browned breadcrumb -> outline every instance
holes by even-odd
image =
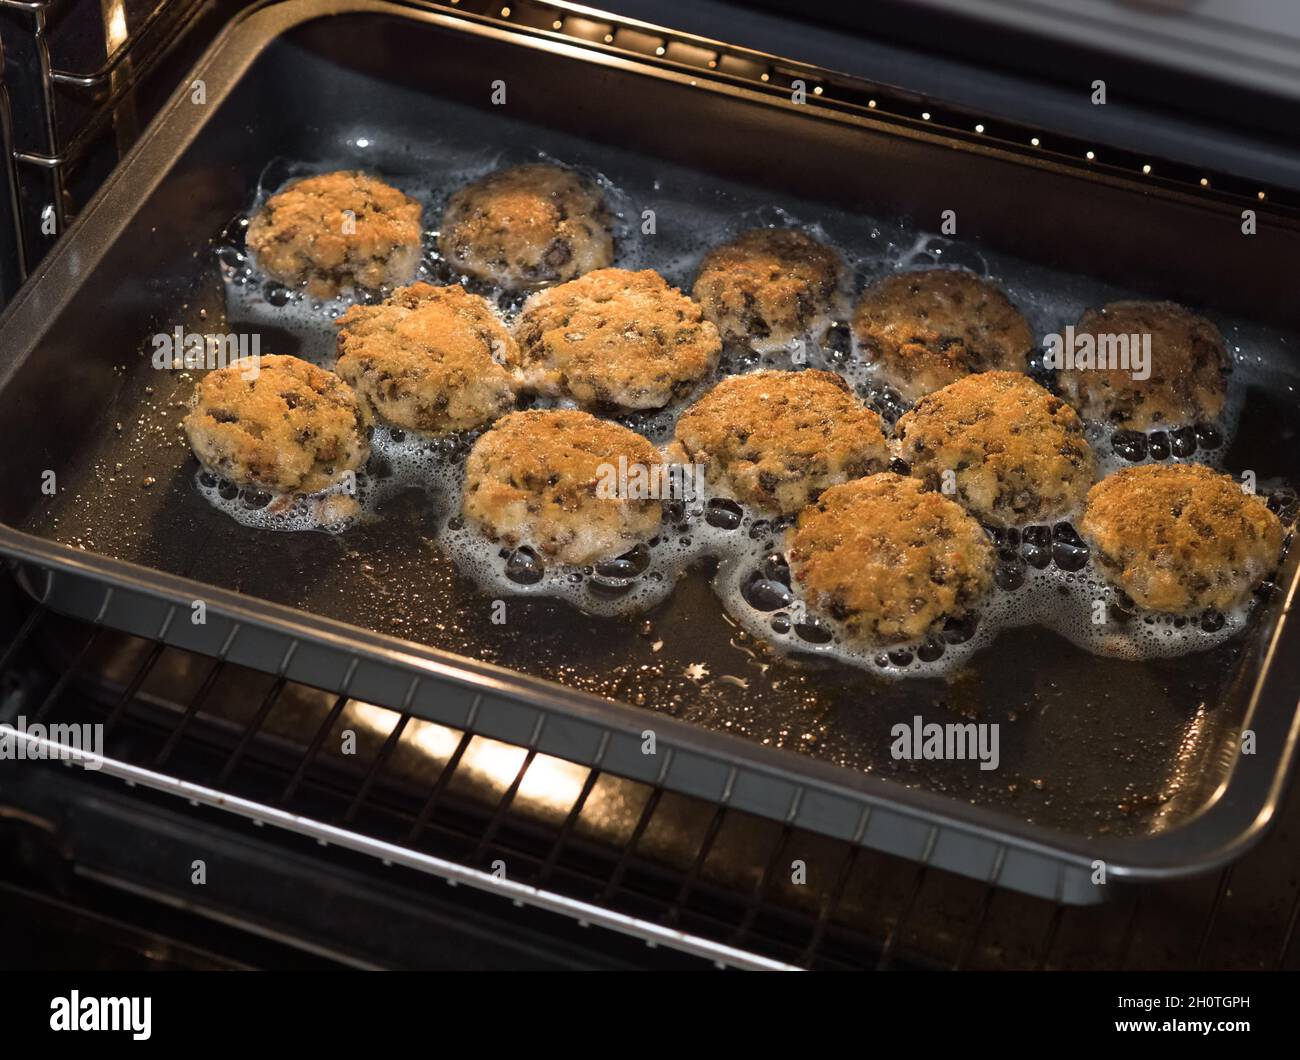
[[[488,301],[457,286],[440,287],[419,283],[399,289],[381,305],[355,305],[334,323],[339,328],[337,373],[352,385],[374,414],[398,427],[439,435],[478,428],[515,407],[515,381],[507,366],[518,367],[518,348]]]
[[[527,299],[514,326],[528,384],[546,393],[568,395],[587,407],[660,408],[684,393],[715,368],[722,346],[715,326],[702,318],[700,307],[652,270],[601,269],[559,286],[538,292]]]
[[[718,493],[764,509],[791,514],[814,499],[826,487],[884,469],[890,458],[879,416],[858,402],[842,377],[832,372],[808,370],[797,372],[765,371],[724,379],[678,419],[675,437],[685,461],[703,464],[708,481]]]
[[[1072,407],[1026,376],[1015,372],[990,372],[970,375],[924,397],[895,426],[899,455],[928,488],[950,494],[981,520],[1000,526],[1016,526],[1060,519],[1078,509],[1096,476],[1095,460],[1085,436],[1083,424]]]
[[[1185,425],[1212,420],[1222,412],[1230,363],[1224,338],[1213,323],[1171,302],[1123,301],[1085,312],[1076,326],[1074,335],[1150,336],[1150,378],[1134,380],[1132,371],[1120,367],[1064,370],[1059,373],[1061,389],[1085,418],[1136,430]]]
[[[826,611],[854,639],[873,644],[903,643],[917,639],[940,626],[946,618],[963,616],[991,586],[994,563],[993,549],[983,528],[958,505],[937,493],[925,491],[918,480],[887,472],[831,487],[799,515],[789,552],[792,574],[813,605]]]
[[[747,231],[734,241],[707,253],[691,293],[724,338],[748,341],[758,348],[776,347],[803,336],[821,339],[830,323],[843,278],[844,264],[839,254],[798,229],[766,229]]]
[[[458,190],[447,204],[439,235],[439,249],[455,268],[513,290],[567,281],[594,269],[607,267],[613,260],[611,216],[599,187],[589,177],[568,168],[546,164],[532,164],[497,171]]]
[[[462,512],[493,538],[511,546],[526,545],[561,563],[582,564],[619,555],[658,532],[662,510],[659,500],[624,497],[606,488],[623,457],[628,468],[653,469],[663,462],[661,455],[649,441],[631,430],[578,410],[519,411],[503,418],[477,440],[466,463]]]
[[[360,468],[369,454],[365,412],[350,388],[334,374],[293,356],[261,356],[253,375],[248,362],[239,362],[206,374],[197,386],[191,410],[182,423],[197,458],[207,469],[239,486],[251,486],[277,493],[314,493],[340,481],[345,473]]]
[[[1079,528],[1104,574],[1140,607],[1157,612],[1184,613],[1209,608],[1227,610],[1245,601],[1253,588],[1277,567],[1283,540],[1283,525],[1261,498],[1244,493],[1232,477],[1198,464],[1129,466],[1107,477],[1091,489]]]
[[[420,260],[422,206],[400,191],[361,172],[338,171],[295,181],[270,198],[249,224],[246,243],[263,273],[289,286],[304,285],[312,296],[328,298],[352,287],[372,289],[411,281]]]
[[[851,328],[866,361],[880,365],[881,377],[910,402],[969,374],[991,370],[1024,371],[1027,354],[1035,345],[1026,320],[997,285],[966,270],[945,268],[908,271],[884,277],[866,288],[855,310]]]

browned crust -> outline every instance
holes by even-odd
[[[874,645],[912,641],[939,627],[946,618],[963,616],[991,586],[994,563],[993,550],[983,529],[959,505],[936,493],[925,491],[918,480],[886,472],[832,487],[799,515],[789,554],[794,579],[807,591],[811,603],[841,623],[851,637]]]
[[[409,282],[414,276],[420,258],[422,208],[419,203],[381,181],[357,171],[337,171],[295,181],[271,197],[250,223],[245,242],[263,273],[290,286],[302,285],[316,297],[331,297],[350,287],[377,289],[382,286]]]
[[[233,483],[281,493],[315,493],[339,481],[347,471],[359,469],[368,456],[365,412],[350,388],[334,374],[295,357],[270,355],[260,358],[255,377],[244,378],[249,365],[241,361],[206,374],[197,386],[191,410],[182,423],[191,445],[200,463]]]
[[[1024,371],[1027,354],[1035,344],[1026,320],[997,285],[963,269],[928,269],[897,273],[878,280],[865,290],[853,315],[852,330],[866,361],[879,364],[885,380],[912,401],[969,374],[992,370]]]
[[[1281,522],[1260,498],[1244,493],[1232,477],[1198,464],[1146,465],[1122,469],[1091,488],[1079,530],[1092,548],[1095,561],[1111,582],[1124,590],[1139,607],[1158,612],[1183,613],[1209,608],[1227,610],[1245,601],[1254,587],[1277,567],[1284,536]]]
[[[791,513],[803,507],[829,486],[881,470],[889,463],[889,452],[879,416],[858,402],[841,376],[832,372],[808,370],[799,372],[765,371],[725,379],[682,415],[676,427],[676,438],[688,460],[702,464],[709,481],[720,494],[769,510]]]
[[[444,212],[439,235],[439,249],[455,268],[514,290],[567,281],[592,270],[609,266],[613,259],[612,219],[599,187],[590,178],[574,170],[549,164],[531,164],[496,171],[454,192]]]
[[[527,381],[542,392],[568,395],[589,408],[658,409],[683,394],[715,368],[722,346],[715,325],[703,319],[700,307],[652,270],[601,269],[559,286],[534,293],[524,305],[514,327]]]
[[[509,545],[527,545],[562,563],[581,564],[621,554],[656,532],[662,516],[659,500],[602,495],[602,485],[623,456],[629,465],[650,469],[663,463],[660,454],[648,440],[629,429],[576,410],[519,411],[503,418],[476,441],[466,465],[462,512],[492,537]]]
[[[1076,325],[1075,334],[1151,335],[1150,377],[1144,380],[1132,379],[1132,372],[1120,369],[1063,370],[1058,374],[1062,391],[1085,418],[1136,430],[1185,425],[1214,420],[1223,411],[1229,358],[1224,338],[1213,323],[1171,302],[1125,301],[1086,311]]]
[[[339,329],[337,370],[375,415],[396,426],[438,435],[478,428],[514,408],[516,381],[506,366],[518,366],[517,346],[488,302],[456,285],[441,288],[421,283],[398,289],[380,306],[354,306],[334,323]]]
[[[1096,476],[1095,461],[1082,422],[1071,406],[1022,374],[1013,372],[992,372],[970,375],[924,397],[896,425],[899,455],[928,488],[949,493],[980,519],[997,525],[1014,526],[1055,520],[1072,514],[1081,504]],[[953,489],[945,489],[945,471]]]
[[[798,229],[759,229],[746,232],[733,241],[707,253],[691,293],[708,319],[714,323],[724,339],[748,340],[758,344],[778,345],[803,336],[818,338],[828,325],[843,278],[844,262],[838,253]]]

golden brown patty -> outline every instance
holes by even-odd
[[[909,402],[972,373],[994,370],[1024,371],[1027,354],[1035,344],[1025,319],[996,285],[962,269],[927,269],[900,273],[881,278],[865,290],[855,309],[852,326],[861,354],[869,363],[879,364],[883,378]]]
[[[1277,567],[1283,540],[1283,526],[1261,498],[1245,494],[1232,478],[1199,464],[1149,465],[1124,468],[1092,487],[1079,529],[1092,548],[1094,558],[1109,580],[1127,593],[1138,606],[1152,611],[1180,613],[1209,608],[1225,610],[1243,602],[1254,587]]]
[[[993,551],[985,531],[960,506],[937,493],[924,491],[919,480],[884,472],[827,489],[818,500],[800,513],[789,553],[793,576],[808,594],[809,602],[842,623],[851,638],[874,644],[902,643],[922,637],[950,617],[960,617],[977,602],[991,584],[994,565]]]
[[[549,164],[534,164],[499,170],[458,190],[451,198],[444,213],[438,241],[442,253],[454,267],[512,290],[562,282],[611,264],[614,256],[610,214],[596,182],[573,170]]]
[[[1020,372],[990,372],[970,375],[924,397],[896,425],[900,456],[928,488],[950,494],[981,520],[1000,526],[1016,526],[1062,519],[1080,506],[1095,477],[1095,462],[1080,419],[1070,406]]]
[[[588,407],[613,406],[629,409],[658,409],[687,391],[715,367],[722,347],[715,326],[702,318],[700,307],[652,270],[601,269],[559,286],[537,292],[525,302],[514,328],[528,384],[548,394],[566,394]]]
[[[1229,361],[1224,339],[1214,324],[1173,303],[1128,301],[1085,312],[1075,328],[1076,343],[1081,335],[1097,335],[1138,337],[1150,336],[1149,379],[1134,380],[1132,370],[1099,368],[1064,370],[1058,374],[1062,391],[1085,418],[1136,430],[1193,424],[1215,419],[1222,412]]]
[[[683,461],[703,464],[708,480],[719,494],[767,509],[791,514],[811,501],[826,487],[884,469],[890,459],[879,416],[859,403],[839,374],[808,369],[800,372],[765,371],[726,378],[681,416],[675,430]]]
[[[420,283],[399,289],[381,305],[352,307],[334,323],[339,329],[337,371],[376,415],[396,426],[439,435],[478,428],[514,408],[516,382],[505,366],[518,365],[518,348],[488,302],[456,285],[441,288]]]
[[[467,462],[462,512],[495,539],[512,546],[526,545],[561,563],[582,564],[619,555],[658,532],[662,509],[658,500],[628,499],[609,488],[624,456],[627,468],[651,469],[663,462],[658,450],[641,435],[581,411],[520,411],[505,417],[476,441]]]
[[[844,262],[837,252],[796,229],[759,229],[744,233],[736,240],[707,253],[691,294],[724,338],[749,341],[758,348],[777,347],[803,336],[821,339],[829,325],[843,276]]]
[[[238,486],[253,486],[276,493],[315,493],[341,480],[345,473],[360,468],[368,456],[365,413],[351,389],[339,377],[294,356],[263,356],[254,375],[245,361],[206,374],[196,388],[192,408],[182,423],[196,456],[204,466]]]
[[[305,285],[309,294],[329,298],[350,287],[369,288],[407,283],[414,277],[421,253],[421,205],[394,188],[360,172],[339,171],[295,181],[271,198],[249,224],[246,243],[261,270],[274,279],[291,286]]]

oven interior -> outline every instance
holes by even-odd
[[[982,151],[852,133],[834,124],[585,63],[581,77],[556,76],[558,57],[482,40],[474,49],[440,48],[438,64],[415,61],[437,45],[402,21],[349,27],[345,18],[302,27],[256,61],[246,79],[129,223],[123,240],[92,268],[42,345],[40,358],[7,367],[10,397],[20,396],[1,428],[14,483],[55,467],[70,485],[57,507],[41,511],[30,492],[6,490],[3,517],[109,554],[421,640],[415,614],[373,596],[378,586],[416,585],[422,599],[466,592],[445,570],[413,560],[428,511],[413,503],[375,543],[371,570],[357,578],[329,539],[277,542],[277,557],[203,507],[183,472],[184,452],[172,429],[185,388],[141,369],[141,338],[172,323],[204,328],[224,314],[214,245],[196,245],[195,232],[213,240],[252,197],[274,158],[322,163],[355,153],[358,134],[372,138],[380,169],[418,179],[432,128],[440,142],[491,154],[525,128],[556,156],[628,174],[707,172],[734,195],[776,196],[802,214],[864,208],[888,222],[957,209],[970,246],[1055,270],[1090,273],[1117,288],[1178,297],[1285,333],[1295,325],[1283,268],[1296,235],[1283,214],[1247,251],[1233,229],[1238,210],[1182,197],[1147,199],[1105,178],[1036,170]],[[1171,664],[1140,676],[1071,651],[1051,635],[1025,630],[1005,635],[990,657],[984,685],[962,690],[888,688],[852,673],[812,674],[820,702],[812,711],[729,702],[725,687],[655,682],[646,706],[1084,834],[1149,834],[1182,822],[1207,804],[1233,761],[1222,752],[1244,709],[1243,684],[1259,658],[1249,644]],[[162,765],[201,732],[194,775],[292,801],[304,782],[299,759],[337,703],[316,693],[310,710],[294,704],[295,690],[262,675],[240,675],[255,686],[213,694],[204,659],[172,658],[172,650],[64,624],[36,610],[17,644],[40,637],[46,672],[73,676],[61,684],[46,677],[34,704],[132,722],[122,757]],[[600,835],[599,826],[580,821],[601,784],[578,773],[558,788],[576,796],[568,815],[544,807],[542,833],[561,850],[574,829],[595,828],[595,896],[610,900],[632,867],[648,872],[616,900],[677,923],[681,908],[718,901],[715,861],[723,892],[750,895],[718,919],[745,942],[769,900],[779,909],[777,867],[790,855],[790,831],[699,804],[683,816],[671,808],[692,801],[652,788],[642,802],[615,795],[620,832]],[[441,764],[426,824],[462,813],[461,836],[447,849],[476,862],[515,836],[528,774],[544,771],[525,751],[496,771],[505,782],[477,809],[442,793],[476,770],[460,734],[421,736],[427,723],[371,706],[376,719],[365,768],[351,770],[332,806],[307,802],[307,813],[354,825],[362,833],[406,834],[428,804],[427,789],[397,764],[410,744]],[[801,943],[768,949],[796,963],[821,964],[826,924],[851,917],[839,908],[855,871],[866,876],[884,921],[870,929],[861,924],[849,932],[849,957],[827,948],[824,966],[859,966],[855,929],[886,940],[873,959],[892,964],[913,919],[956,918],[938,962],[967,963],[984,949],[983,927],[957,944],[962,908],[980,925],[1012,900],[949,882],[935,895],[935,873],[867,851],[832,871],[830,859],[815,900],[794,927],[771,927],[777,939],[788,929]],[[862,758],[897,715],[1027,712],[1040,722],[1006,753],[1017,764],[1017,790],[990,792],[951,770],[917,778],[886,758]],[[546,676],[573,669],[563,643],[579,636],[596,654],[644,662],[645,639],[634,622],[623,629],[583,619],[553,605],[529,605],[528,627],[554,631],[523,644],[484,642],[476,629],[471,645],[495,660]],[[1281,385],[1260,385],[1237,443],[1242,468],[1295,479],[1287,448],[1291,367],[1277,364]],[[718,672],[744,676],[744,654],[699,617],[716,610],[700,576],[682,586],[657,623],[691,647],[678,662],[717,651]],[[1023,955],[1059,946],[1059,909],[1026,928]],[[380,826],[365,801],[382,789],[410,804],[399,826]],[[513,93],[510,119],[484,105],[488,71],[502,69]],[[634,700],[639,690],[594,665],[578,682],[591,689]],[[1061,667],[1041,686],[1011,664],[1046,652]],[[1136,748],[1123,799],[1115,797],[1114,739]],[[1179,740],[1205,702],[1214,704],[1190,748]],[[441,645],[467,649],[469,634],[453,628]],[[529,872],[552,883],[547,860],[537,855]],[[780,144],[755,169],[754,144]],[[707,916],[687,922],[704,935],[719,933]],[[95,357],[85,357],[87,321],[94,321]],[[102,658],[77,637],[89,631],[102,648]],[[1015,187],[1015,196],[989,196],[989,187]],[[285,749],[280,726],[300,735]],[[324,764],[325,789],[341,785]]]

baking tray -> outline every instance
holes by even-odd
[[[656,196],[660,232],[688,231],[701,208],[760,218],[774,203],[802,221],[877,218],[887,242],[952,208],[964,234],[947,259],[973,252],[1053,283],[1082,275],[1081,301],[1129,290],[1176,298],[1243,324],[1232,335],[1284,344],[1297,323],[1289,269],[1300,249],[1300,224],[1285,206],[1194,184],[1141,176],[1131,157],[1105,164],[1034,147],[1027,132],[975,128],[958,110],[895,93],[891,115],[870,106],[872,87],[816,70],[571,11],[563,33],[466,13],[364,1],[293,0],[251,10],[227,29],[0,321],[1,547],[32,594],[56,610],[732,807],[1063,902],[1098,902],[1115,883],[1203,872],[1237,855],[1270,821],[1297,742],[1300,663],[1289,613],[1297,582],[1294,550],[1248,635],[1203,654],[1140,664],[1090,656],[1041,628],[1007,631],[952,681],[884,684],[862,671],[767,660],[723,618],[702,570],[688,574],[669,601],[643,620],[594,619],[549,601],[511,602],[513,621],[497,629],[486,618],[489,602],[428,549],[432,512],[417,498],[398,499],[381,523],[344,534],[270,534],[244,529],[200,499],[176,424],[193,381],[149,369],[148,336],[180,325],[195,332],[233,331],[217,259],[222,232],[287,165],[361,164],[406,187],[427,188],[431,169],[463,154],[466,167],[546,155],[599,170],[632,198]],[[1290,359],[1252,376],[1247,416],[1226,463],[1295,481]],[[1001,769],[989,775],[961,762],[894,762],[889,728],[920,713],[927,721],[984,720],[1002,725]],[[259,324],[264,351],[309,353],[304,335]],[[700,248],[683,243],[675,282],[687,282]],[[1258,211],[1258,235],[1241,235],[1242,204]],[[1240,730],[1255,732],[1255,755],[1237,754]],[[495,80],[507,82],[508,108],[489,103]],[[792,103],[791,80],[805,80],[807,102]],[[656,754],[642,753],[647,729],[656,733]],[[616,46],[631,31],[641,55]],[[40,489],[54,470],[58,494]],[[199,599],[207,621],[190,621]]]

